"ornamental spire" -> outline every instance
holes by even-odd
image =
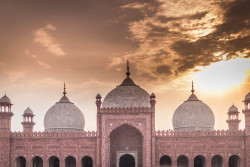
[[[130,75],[129,68],[129,61],[127,59],[127,72],[126,73],[128,79]]]
[[[65,82],[64,83],[64,92],[63,93],[65,97],[66,93]]]
[[[193,80],[192,83],[192,90],[191,91],[193,95],[194,93],[195,89],[194,91]]]

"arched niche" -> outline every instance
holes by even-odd
[[[206,167],[206,160],[204,156],[200,155],[199,155],[195,157],[194,160],[194,167]]]
[[[43,161],[41,157],[37,156],[36,156],[32,158],[32,167],[43,167]]]
[[[240,167],[240,157],[236,155],[231,155],[229,158],[228,162],[228,166],[231,167]]]
[[[49,158],[48,161],[48,167],[59,167],[60,162],[59,164],[59,158],[55,157],[57,156],[53,156]]]
[[[91,157],[87,156],[86,156],[82,158],[81,161],[82,167],[93,167],[93,161]]]
[[[20,156],[16,158],[15,163],[15,167],[26,167],[26,159],[22,156]]]
[[[166,155],[165,155],[161,157],[160,160],[160,167],[171,167],[172,165],[172,161],[170,157]]]
[[[76,160],[73,156],[69,156],[65,158],[65,167],[76,167]]]
[[[188,167],[189,165],[189,161],[187,156],[183,155],[182,155],[178,157],[177,160],[177,167]]]
[[[216,155],[212,157],[211,162],[211,167],[223,167],[223,159],[220,155]]]
[[[112,167],[116,166],[119,162],[120,157],[125,154],[129,154],[134,156],[135,160],[135,167],[142,167],[143,157],[142,153],[143,151],[143,137],[140,131],[136,128],[132,126],[127,124],[123,124],[115,129],[110,133],[110,166]]]

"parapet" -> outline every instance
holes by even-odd
[[[101,113],[144,113],[151,112],[151,108],[149,107],[128,107],[116,108],[110,107],[112,108],[107,107],[107,108],[105,107],[101,109]]]
[[[33,137],[42,138],[40,137],[47,138],[51,138],[66,137],[64,138],[70,137],[68,138],[75,137],[96,137],[96,132],[94,131],[80,131],[82,132],[76,131],[60,132],[48,132],[42,131],[44,132],[35,132],[31,133],[19,132],[13,132],[11,135],[11,137],[17,138],[28,137]]]
[[[174,137],[183,136],[187,137],[198,136],[243,136],[245,135],[245,131],[243,130],[230,131],[228,130],[203,130],[205,131],[199,130],[182,131],[166,130],[160,130],[156,131],[156,137]]]

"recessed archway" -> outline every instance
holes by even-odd
[[[211,167],[223,167],[223,159],[220,155],[216,155],[212,157],[211,163]]]
[[[206,167],[206,161],[204,156],[200,155],[199,155],[195,157],[194,162],[194,167]]]
[[[43,167],[43,161],[41,157],[37,156],[36,156],[32,158],[32,167]]]
[[[135,167],[135,159],[132,155],[128,154],[124,154],[124,155],[120,157],[119,162],[119,167]]]
[[[22,156],[20,156],[16,158],[15,163],[15,167],[26,167],[26,159]]]
[[[83,157],[81,161],[82,165],[82,167],[93,167],[93,161],[91,157],[87,156],[86,156],[84,157]]]
[[[229,167],[240,167],[240,157],[236,155],[233,155],[229,157],[229,159],[228,163]]]
[[[53,156],[49,158],[48,163],[49,167],[59,167],[59,158],[58,158],[54,156]]]
[[[188,157],[184,156],[186,155],[182,155],[178,157],[177,160],[177,167],[188,167],[189,166],[189,162]]]
[[[76,159],[74,157],[70,156],[68,156],[67,158],[66,156],[65,163],[65,167],[76,167]]]
[[[119,162],[121,155],[128,154],[133,155],[135,160],[135,166],[138,167],[142,167],[143,158],[142,154],[143,150],[142,148],[143,138],[141,133],[139,130],[132,126],[127,124],[125,124],[113,130],[110,134],[110,166],[112,167],[116,167]]]
[[[166,155],[165,155],[161,157],[160,160],[160,167],[171,167],[172,166],[172,162],[170,157]]]

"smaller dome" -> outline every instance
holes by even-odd
[[[238,112],[238,108],[236,106],[232,105],[229,109],[229,112]]]
[[[101,98],[101,95],[98,93],[96,96],[96,98]]]
[[[6,93],[0,100],[1,103],[11,103],[10,99],[6,96]]]
[[[250,100],[250,91],[245,97],[245,101]]]
[[[28,107],[24,112],[24,114],[32,114],[33,116],[33,111]]]

